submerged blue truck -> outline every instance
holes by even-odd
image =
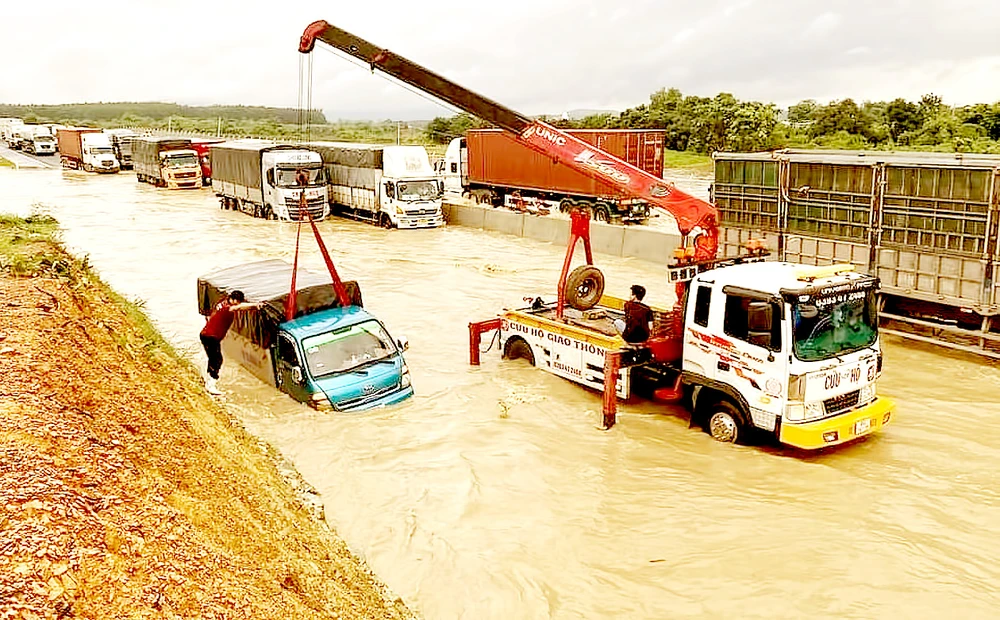
[[[237,361],[260,379],[294,398],[317,408],[338,411],[358,411],[402,402],[413,394],[409,371],[402,353],[409,347],[405,338],[393,339],[383,324],[363,308],[360,288],[355,281],[343,282],[352,305],[341,305],[330,277],[299,268],[296,280],[296,310],[292,319],[286,319],[285,305],[291,289],[292,265],[282,260],[265,260],[218,270],[198,279],[198,311],[206,317],[233,290],[242,290],[248,302],[263,303],[260,308],[238,313],[222,345],[227,359]]]

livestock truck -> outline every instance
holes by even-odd
[[[220,199],[222,208],[238,210],[251,215],[267,219],[296,220],[306,217],[299,206],[304,192],[308,215],[314,219],[323,219],[329,215],[326,181],[321,156],[312,149],[257,140],[227,142],[210,146],[210,163],[212,171],[212,189]],[[299,183],[303,174],[306,181],[304,186]]]
[[[325,142],[310,142],[305,145],[320,155],[326,172],[331,208],[344,215],[389,228],[419,228],[443,226],[442,202],[443,184],[434,174],[425,149],[421,146],[394,146]]]
[[[116,173],[120,172],[120,165],[114,154],[110,141],[101,129],[91,128],[70,127],[58,129],[56,135],[61,162],[64,167],[72,169],[82,169],[89,172]]]
[[[299,401],[320,409],[339,411],[358,411],[401,402],[413,394],[409,370],[402,353],[408,348],[406,338],[393,339],[383,324],[363,308],[360,289],[356,282],[343,282],[349,304],[342,304],[332,284],[332,278],[299,268],[297,274],[294,318],[288,319],[285,308],[292,279],[292,266],[278,258],[226,268],[198,278],[198,311],[206,317],[232,290],[241,290],[249,303],[263,303],[261,307],[237,315],[222,345],[227,357],[236,360],[258,378]]]
[[[138,136],[133,130],[122,128],[108,129],[104,132],[109,136],[115,155],[119,162],[122,169],[133,169],[132,154],[132,142]]]
[[[24,151],[36,155],[51,155],[55,154],[55,139],[48,127],[41,125],[25,125],[21,131],[20,148]]]
[[[196,152],[191,146],[191,141],[186,138],[140,137],[132,141],[132,154],[137,180],[170,189],[196,189],[202,186],[201,171]]]
[[[516,208],[525,202],[541,204],[552,210],[568,211],[573,208],[584,208],[595,221],[621,223],[644,223],[649,217],[649,205],[631,197],[613,182],[602,182],[562,164],[522,144],[502,129],[470,130],[465,137],[452,140],[439,170],[444,179],[446,192],[460,193],[482,203]],[[663,177],[664,131],[660,130],[566,130],[569,134],[621,159],[657,177]],[[595,152],[584,153],[586,164],[598,168],[606,165]]]

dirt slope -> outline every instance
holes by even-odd
[[[409,618],[401,601],[393,601],[338,538],[310,517],[257,443],[202,391],[195,369],[177,358],[136,309],[118,298],[81,265],[48,240],[53,224],[0,218],[0,618]]]

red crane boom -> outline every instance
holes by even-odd
[[[646,172],[544,122],[532,119],[465,88],[407,59],[321,20],[312,23],[305,30],[300,40],[299,52],[311,53],[317,39],[369,65],[373,71],[377,69],[398,80],[430,94],[456,107],[512,133],[523,144],[556,160],[589,177],[619,186],[632,197],[664,210],[675,218],[680,231],[694,248],[693,260],[697,262],[708,261],[715,258],[718,246],[718,232],[717,211],[713,205],[690,195]]]

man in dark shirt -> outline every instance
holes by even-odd
[[[647,292],[642,285],[632,285],[631,290],[631,297],[624,305],[625,318],[614,320],[615,326],[625,341],[631,344],[640,344],[646,341],[650,335],[650,327],[653,320],[652,310],[641,301]]]
[[[261,306],[257,303],[245,303],[245,297],[242,291],[234,290],[224,299],[218,303],[207,320],[205,326],[199,336],[208,358],[207,373],[205,380],[206,389],[209,393],[217,395],[222,393],[216,386],[223,360],[221,349],[221,342],[225,337],[233,321],[235,312]]]

